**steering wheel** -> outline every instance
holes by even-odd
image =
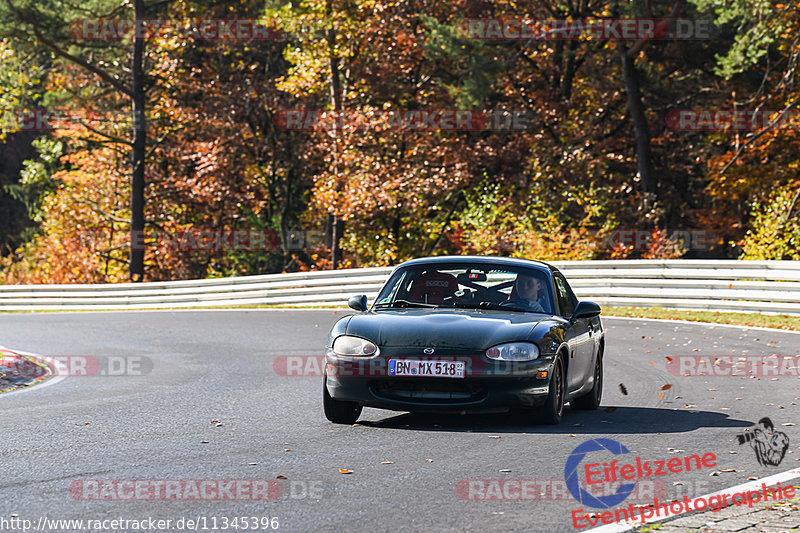
[[[530,301],[526,299],[520,298],[514,298],[500,303],[499,306],[516,307],[522,307],[527,309],[533,312],[538,312],[543,313],[545,312],[543,308],[539,302],[535,301]]]

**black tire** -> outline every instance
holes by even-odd
[[[603,365],[602,361],[603,357],[602,351],[597,355],[594,373],[594,384],[592,389],[586,394],[571,401],[570,404],[571,408],[579,410],[596,410],[600,405],[602,397],[603,377]]]
[[[552,425],[559,425],[562,419],[564,410],[565,386],[565,377],[563,360],[560,355],[553,366],[552,375],[550,382],[548,398],[538,413],[537,419],[542,423]]]
[[[323,405],[326,418],[333,423],[344,424],[352,424],[356,422],[362,413],[362,406],[356,402],[342,401],[336,400],[331,397],[327,388],[327,378],[323,378]]]

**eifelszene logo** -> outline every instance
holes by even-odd
[[[635,489],[636,483],[621,484],[617,492],[609,495],[596,497],[580,486],[578,475],[578,469],[587,454],[591,452],[606,450],[615,455],[628,454],[629,450],[619,442],[604,438],[597,438],[583,443],[574,449],[566,461],[564,473],[568,490],[578,501],[585,505],[597,508],[612,508],[624,501]]]
[[[599,460],[583,462],[588,453],[607,450],[614,455],[628,454],[629,450],[619,442],[604,437],[587,441],[575,448],[568,458],[565,467],[565,476],[567,488],[576,500],[583,504],[591,507],[608,509],[616,506],[623,502],[635,489],[638,481],[678,473],[711,468],[717,466],[717,456],[712,452],[707,452],[701,456],[697,454],[654,460],[644,460],[640,457],[629,458],[627,462],[617,459],[601,463]],[[579,481],[579,469],[583,470],[584,477],[588,488],[603,483],[620,483],[615,493],[601,496],[597,496],[581,487]],[[622,483],[629,480],[632,483]]]
[[[768,418],[764,417],[750,430],[737,436],[740,445],[749,442],[754,451],[759,464],[763,466],[778,466],[783,459],[789,446],[789,437],[784,433],[779,431],[775,431],[772,421]]]

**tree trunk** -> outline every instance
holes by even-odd
[[[331,240],[331,255],[332,269],[336,269],[340,266],[341,258],[340,242],[344,227],[344,221],[340,219],[338,211],[338,193],[343,189],[339,174],[341,131],[340,124],[342,105],[342,92],[339,77],[339,60],[335,53],[336,35],[335,27],[331,27],[327,32],[327,38],[329,58],[329,67],[331,79],[330,90],[331,102],[334,113],[334,143],[336,147],[334,157],[335,200],[334,211],[330,224]],[[332,19],[332,0],[326,0],[326,10],[329,20]]]
[[[633,122],[637,153],[637,162],[638,172],[641,182],[641,191],[646,194],[656,192],[655,176],[653,176],[650,145],[650,134],[646,119],[644,106],[642,102],[640,84],[638,75],[633,58],[629,56],[627,47],[620,42],[619,51],[622,63],[625,88],[627,96],[628,108]]]
[[[641,190],[645,197],[645,205],[648,204],[647,193],[657,194],[657,184],[652,167],[652,159],[650,147],[650,134],[645,115],[638,74],[635,65],[635,58],[644,47],[648,44],[649,40],[643,38],[636,41],[630,49],[621,41],[618,42],[618,48],[621,58],[629,111],[633,122],[637,151],[637,159],[638,171],[641,182]],[[680,15],[686,0],[677,0],[663,23],[668,26]],[[618,5],[611,11],[614,18],[619,16]]]
[[[132,114],[134,130],[133,143],[131,153],[132,176],[131,185],[131,205],[130,226],[131,238],[129,272],[130,281],[140,282],[144,279],[144,258],[145,254],[144,235],[145,224],[144,210],[146,136],[145,105],[144,73],[143,66],[145,41],[142,35],[135,35],[133,51],[132,76]],[[144,0],[135,0],[135,19],[144,18]]]

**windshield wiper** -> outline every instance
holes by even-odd
[[[508,311],[527,312],[531,312],[530,310],[511,306],[502,305],[495,303],[486,301],[482,301],[474,304],[468,304],[460,302],[454,302],[450,305],[457,308],[478,309],[484,309]]]
[[[373,306],[376,308],[404,308],[408,307],[427,308],[436,308],[438,305],[419,302],[408,301],[408,300],[399,299],[392,302],[384,302],[378,303]]]
[[[511,306],[503,305],[496,303],[485,301],[483,301],[478,304],[478,307],[482,309],[514,311],[521,312],[530,312],[529,309]]]

